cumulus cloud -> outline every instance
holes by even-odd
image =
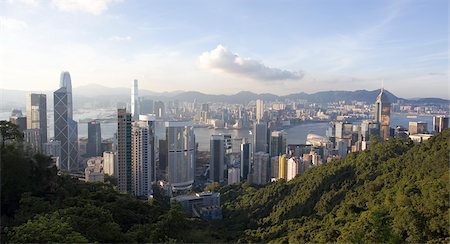
[[[3,30],[19,30],[27,28],[28,26],[26,22],[22,21],[16,19],[3,16],[0,16],[0,29]]]
[[[129,36],[111,36],[113,37],[109,38],[109,40],[114,41],[130,41],[131,39],[131,37]]]
[[[120,0],[52,0],[53,5],[58,9],[62,11],[71,12],[83,12],[98,15],[108,9],[108,5],[112,3],[122,1]]]
[[[216,48],[208,52],[204,52],[199,58],[199,66],[205,69],[220,71],[232,74],[263,81],[282,80],[298,80],[303,78],[304,74],[301,70],[296,72],[269,67],[258,61],[253,59],[240,57],[238,53],[233,53],[222,45],[218,45]]]

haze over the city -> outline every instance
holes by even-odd
[[[444,0],[416,1],[260,1],[167,1],[100,0],[90,1],[55,0],[50,1],[24,0],[0,1],[0,67],[0,88],[35,91],[56,90],[59,84],[59,75],[62,70],[69,70],[74,87],[95,83],[110,87],[130,87],[132,79],[139,79],[141,88],[156,91],[195,90],[212,94],[230,94],[245,90],[250,90],[259,93],[267,92],[282,95],[298,92],[314,92],[326,90],[337,90],[378,89],[383,79],[385,88],[401,97],[435,97],[448,98],[448,2]]]

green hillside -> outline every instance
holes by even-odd
[[[156,190],[154,201],[142,201],[134,199],[129,195],[116,193],[112,184],[85,183],[69,177],[57,175],[49,157],[24,150],[20,145],[20,133],[8,123],[1,122],[1,239],[2,243],[59,242],[98,242],[102,243],[159,242],[286,242],[296,243],[315,242],[423,243],[428,242],[449,243],[449,191],[449,158],[450,128],[423,144],[413,146],[411,141],[395,139],[373,145],[370,150],[349,155],[344,159],[311,169],[289,182],[278,181],[259,188],[246,183],[220,188],[224,219],[216,222],[206,222],[185,216],[178,206],[169,206],[167,198]]]
[[[449,150],[450,130],[447,130],[428,142],[415,146],[409,141],[395,139],[374,145],[372,149],[364,152],[351,154],[344,159],[314,168],[286,183],[282,181],[270,184],[265,187],[258,189],[246,184],[221,189],[225,220],[219,225],[228,241],[246,241],[257,242],[266,241],[299,243],[310,242],[405,242],[422,243],[430,241],[435,242],[449,242],[449,190]]]

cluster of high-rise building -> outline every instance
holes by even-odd
[[[291,180],[311,167],[317,166],[336,158],[344,158],[348,153],[368,149],[373,140],[387,140],[392,137],[408,137],[416,142],[421,142],[449,127],[449,117],[436,115],[433,119],[433,131],[428,131],[428,124],[420,121],[409,122],[408,128],[399,127],[391,128],[391,110],[396,109],[407,109],[393,106],[386,92],[382,88],[373,106],[353,101],[349,104],[344,101],[331,104],[326,108],[316,104],[309,104],[305,101],[298,101],[291,103],[284,101],[266,102],[260,99],[251,102],[246,105],[238,104],[206,103],[170,101],[157,101],[139,96],[138,80],[133,80],[131,87],[131,100],[127,105],[117,107],[117,130],[112,142],[102,141],[101,124],[96,120],[87,121],[88,139],[78,139],[78,124],[73,117],[72,87],[70,74],[62,71],[60,79],[60,88],[53,93],[54,110],[54,136],[48,140],[47,123],[47,100],[45,94],[28,94],[26,101],[26,116],[19,110],[14,110],[9,120],[15,124],[23,131],[25,144],[32,150],[42,152],[52,156],[61,171],[73,173],[84,171],[85,181],[104,181],[104,174],[117,177],[119,192],[126,192],[140,198],[150,198],[153,192],[152,188],[154,184],[164,188],[169,195],[181,195],[210,182],[217,182],[221,184],[234,184],[245,181],[255,184],[264,184],[277,179]],[[209,155],[205,169],[197,167],[198,144],[194,132],[194,126],[235,129],[248,128],[251,134],[249,138],[233,138],[229,133],[211,134],[209,142]],[[325,137],[310,133],[307,137],[305,144],[287,144],[287,134],[282,129],[303,121],[331,121]],[[198,202],[211,196],[205,193],[201,196],[177,199]]]

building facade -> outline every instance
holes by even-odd
[[[146,115],[139,115],[139,121],[133,122],[132,125],[132,171],[133,187],[132,189],[133,195],[141,197],[148,197],[153,194],[152,187],[154,169],[152,168],[154,164],[155,146],[154,142],[155,132],[155,120],[154,116]]]
[[[380,93],[377,98],[375,105],[375,120],[380,126],[380,136],[382,140],[387,140],[390,136],[390,120],[391,104],[386,93],[385,93],[383,88],[382,88]]]
[[[212,135],[210,138],[210,166],[209,179],[214,182],[222,182],[224,181],[225,159],[225,139],[223,135]]]
[[[88,123],[88,135],[87,150],[87,154],[92,157],[97,156],[101,156],[102,154],[102,149],[101,126],[99,122],[97,121],[92,121]]]
[[[32,93],[27,96],[26,103],[26,115],[27,119],[26,121],[27,125],[27,129],[39,129],[40,133],[40,149],[43,144],[47,142],[47,109],[46,94],[38,94]]]
[[[118,179],[118,190],[121,192],[127,192],[132,193],[132,156],[131,121],[131,113],[129,113],[124,109],[119,108],[117,114],[118,118],[117,141],[117,159],[118,169],[117,173]]]
[[[78,170],[78,124],[73,119],[72,94],[72,89],[70,75],[68,72],[61,72],[60,88],[54,92],[54,139],[61,142],[60,170],[65,171],[71,171]]]
[[[191,189],[194,181],[195,163],[195,137],[193,128],[189,122],[171,122],[165,122],[166,129],[167,155],[167,180],[171,186],[173,191],[183,191]]]

